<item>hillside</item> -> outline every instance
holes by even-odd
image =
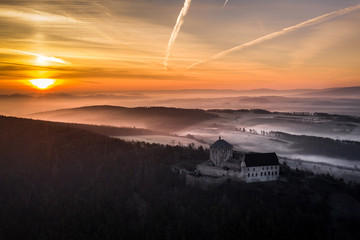
[[[129,143],[80,129],[64,124],[0,116],[0,204],[1,208],[0,221],[0,239],[48,239],[231,239],[265,239],[315,239],[359,239],[358,227],[360,212],[360,185],[348,185],[328,177],[321,177],[297,171],[293,172],[284,167],[282,171],[283,176],[287,176],[287,182],[280,182],[252,184],[230,182],[210,191],[202,191],[185,186],[184,181],[169,170],[172,164],[185,162],[195,164],[208,159],[209,151],[202,149],[166,146],[142,143]]]
[[[87,107],[64,109],[47,112],[43,112],[30,115],[30,117],[46,120],[66,122],[73,122],[91,124],[119,126],[126,126],[142,128],[147,128],[155,131],[166,132],[171,132],[182,129],[197,123],[217,117],[215,114],[208,113],[203,110],[193,109],[165,108],[165,107],[147,107],[130,108],[111,106],[90,106]]]
[[[150,129],[137,128],[131,127],[133,128],[127,127],[117,127],[101,125],[82,124],[74,123],[60,123],[59,121],[59,124],[76,128],[85,130],[103,135],[110,136],[127,136],[146,135],[150,135],[161,134],[161,132],[157,132],[149,130]]]

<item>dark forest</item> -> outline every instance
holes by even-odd
[[[287,181],[249,184],[234,182],[227,182],[219,187],[206,191],[186,186],[183,178],[171,171],[171,165],[186,162],[198,163],[206,160],[209,154],[207,149],[200,148],[150,144],[142,142],[126,142],[64,124],[7,117],[0,117],[0,239],[210,239],[359,239],[360,207],[360,186],[334,179],[329,176],[317,176],[307,172],[293,171],[283,165],[281,174]]]

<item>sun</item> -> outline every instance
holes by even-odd
[[[44,90],[55,84],[56,81],[53,79],[33,79],[28,81],[34,86],[39,89]]]

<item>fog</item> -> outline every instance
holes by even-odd
[[[307,89],[301,90],[274,90],[268,89],[246,90],[190,90],[144,91],[121,91],[107,92],[66,94],[62,93],[51,93],[0,95],[0,114],[16,116],[22,116],[33,113],[68,108],[96,105],[111,105],[127,107],[159,106],[185,108],[216,109],[263,109],[271,111],[290,112],[324,112],[334,114],[338,114],[360,116],[360,87],[354,87],[352,88],[347,88],[316,90]]]
[[[306,161],[301,158],[294,159],[284,158],[280,158],[280,163],[286,163],[290,168],[295,169],[303,170],[312,172],[316,174],[328,174],[336,178],[341,178],[347,181],[351,181],[355,182],[360,183],[360,169],[357,167],[346,167],[339,165],[335,165],[329,164],[325,161],[320,162],[312,161]],[[318,158],[323,159],[319,156],[314,156],[314,159]]]
[[[250,152],[275,152],[280,156],[294,161],[320,165],[327,164],[334,168],[351,169],[346,173],[348,178],[353,174],[358,174],[357,167],[360,160],[360,96],[359,87],[351,88],[316,90],[300,90],[282,91],[265,89],[244,91],[224,90],[192,90],[119,92],[103,93],[61,94],[7,95],[0,95],[0,114],[53,121],[149,129],[158,135],[114,136],[130,141],[142,141],[173,145],[179,144],[187,145],[192,143],[196,146],[208,147],[220,136],[233,145],[235,150]],[[247,109],[263,109],[268,111]]]

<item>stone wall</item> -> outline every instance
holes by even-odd
[[[215,165],[219,165],[221,163],[219,162],[225,161],[231,158],[232,156],[232,150],[230,149],[210,149],[210,159]]]
[[[227,176],[231,178],[232,179],[236,180],[245,181],[245,177],[244,173],[240,171],[228,170],[227,172]]]
[[[227,171],[219,167],[213,166],[208,166],[200,164],[198,165],[197,166],[197,170],[203,175],[215,177],[222,177],[227,175]]]
[[[204,176],[196,176],[189,174],[187,174],[186,179],[186,185],[189,186],[195,187],[200,189],[207,190],[207,189],[216,187],[225,182],[228,179],[225,177],[216,178]]]
[[[240,170],[228,169],[228,170],[218,167],[214,166],[210,166],[204,165],[199,164],[198,166],[197,164],[197,169],[203,176],[218,177],[216,178],[225,177],[231,177],[229,178],[245,181],[245,175]]]
[[[225,162],[221,162],[219,165],[219,166],[224,167],[226,167],[232,169],[240,170],[241,168],[241,166],[239,162],[238,163],[234,162],[224,161]]]

